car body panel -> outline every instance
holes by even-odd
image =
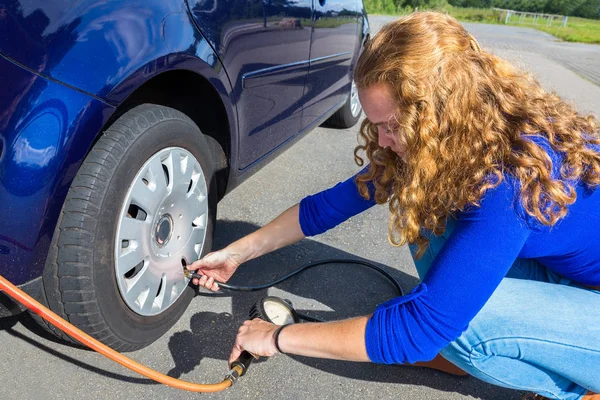
[[[4,88],[0,96],[0,130],[3,150],[0,157],[0,254],[0,274],[15,284],[21,284],[41,275],[48,249],[64,199],[81,163],[97,134],[114,110],[112,106],[87,95],[41,77],[20,67],[0,56],[0,87]]]
[[[297,0],[293,2],[286,0],[233,0],[226,2],[199,0],[188,0],[189,8],[200,30],[211,43],[222,62],[232,83],[234,100],[238,108],[241,137],[238,145],[246,150],[239,153],[238,168],[243,169],[302,129],[301,123],[304,85],[309,66],[308,61],[310,48],[312,0]]]
[[[114,105],[119,105],[137,88],[150,79],[164,72],[179,69],[191,70],[210,80],[226,105],[230,122],[235,121],[235,104],[230,97],[232,88],[222,66],[207,40],[195,29],[184,0],[119,0],[115,1],[89,0],[55,0],[48,2],[37,0],[0,0],[0,54],[42,76],[65,84]]]
[[[316,120],[327,110],[333,107],[350,92],[351,70],[352,61],[358,52],[358,29],[361,12],[358,0],[338,0],[334,1],[320,0],[314,0],[313,25],[313,34],[311,40],[310,68],[305,87],[304,99],[303,126],[307,126]]]
[[[0,136],[5,150],[0,158],[0,192],[1,216],[26,207],[30,212],[18,219],[5,219],[0,225],[0,273],[18,285],[40,275],[58,216],[70,184],[82,161],[115,108],[146,81],[161,73],[178,69],[194,71],[209,80],[226,106],[232,138],[237,137],[237,117],[230,98],[231,87],[221,64],[208,43],[194,27],[183,1],[167,2],[155,0],[154,13],[148,11],[150,2],[108,2],[104,1],[54,2],[0,0],[0,79],[3,90],[0,94]],[[129,33],[119,37],[104,34],[107,25]],[[145,21],[135,16],[137,10],[142,15],[154,15],[155,21]],[[18,160],[26,156],[32,159],[24,164]],[[28,126],[23,126],[21,121],[34,121]],[[74,115],[76,109],[81,109],[81,115]],[[141,51],[135,52],[135,46],[140,46]]]
[[[182,11],[184,5],[182,1],[163,1],[125,0],[109,1],[87,0],[80,1],[66,0],[39,1],[33,0],[1,0],[0,5],[4,15],[0,29],[0,52],[10,59],[46,77],[64,83],[101,98],[106,98],[108,93],[151,60],[157,59],[170,53],[160,35],[164,17],[170,13]]]
[[[207,80],[216,92],[226,111],[231,145],[228,191],[250,176],[301,136],[330,115],[343,104],[344,94],[340,91],[349,81],[349,60],[357,56],[348,46],[328,53],[325,59],[318,57],[311,61],[310,47],[313,36],[313,0],[301,0],[295,3],[284,0],[229,0],[231,14],[212,19],[200,14],[224,2],[189,0],[189,9],[185,0],[0,0],[0,100],[0,261],[0,273],[16,284],[23,284],[41,275],[59,214],[70,186],[83,160],[119,106],[148,81],[165,72],[182,70],[191,71]],[[305,91],[310,67],[315,71],[331,70],[317,79],[323,79],[332,74],[339,78],[330,95],[318,97],[317,90]],[[312,96],[313,119],[303,120],[305,104]],[[323,35],[333,40],[340,36]],[[336,101],[319,101],[331,98]]]

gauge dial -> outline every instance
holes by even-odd
[[[272,299],[268,299],[263,302],[263,308],[267,318],[273,323],[277,325],[284,325],[294,323],[294,319],[290,309],[286,304]]]
[[[285,325],[299,322],[299,319],[294,309],[290,305],[289,303],[282,299],[277,297],[270,296],[262,299],[259,303],[252,307],[251,314],[251,318],[260,318],[277,325]]]

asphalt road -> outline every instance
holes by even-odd
[[[136,360],[169,375],[191,381],[204,383],[221,381],[226,371],[226,361],[238,326],[246,317],[251,305],[266,293],[291,299],[298,309],[323,318],[343,318],[371,312],[376,305],[394,296],[393,288],[375,272],[345,265],[335,265],[300,276],[265,292],[198,296],[176,326],[149,348],[129,354]],[[258,361],[235,386],[220,394],[195,395],[210,399],[435,399],[519,399],[522,393],[489,385],[472,378],[458,378],[427,369],[330,361],[276,354],[272,359]],[[1,375],[0,399],[188,399],[196,396],[156,384],[136,375],[92,352],[76,349],[52,340],[25,318],[14,318],[0,322]],[[216,248],[221,247],[261,226],[306,195],[326,188],[358,171],[351,154],[356,142],[357,127],[347,131],[317,128],[231,193],[220,203],[216,236]],[[231,282],[246,284],[257,284],[269,281],[312,260],[335,257],[368,259],[378,263],[396,276],[408,292],[417,282],[414,267],[406,248],[393,248],[387,242],[387,208],[380,205],[321,236],[308,239],[244,265]],[[518,62],[538,76],[545,86],[572,100],[581,111],[597,112],[600,105],[600,87],[596,86],[600,67],[600,47],[556,42],[551,36],[527,28],[468,24],[468,28],[479,39],[484,47],[502,56]],[[390,18],[372,16],[371,23],[373,32]]]

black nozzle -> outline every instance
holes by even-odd
[[[240,377],[241,376],[243,376],[247,371],[254,358],[249,352],[245,351],[243,351],[240,356],[239,358],[232,362],[230,367],[232,369],[237,366],[241,369]]]

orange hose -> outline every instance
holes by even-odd
[[[198,384],[185,381],[168,376],[143,365],[121,354],[93,338],[63,319],[31,297],[0,275],[0,289],[17,301],[31,310],[59,329],[78,341],[99,353],[129,369],[160,383],[176,388],[193,392],[218,392],[227,388],[232,385],[232,381],[226,378],[222,382],[214,384]]]

